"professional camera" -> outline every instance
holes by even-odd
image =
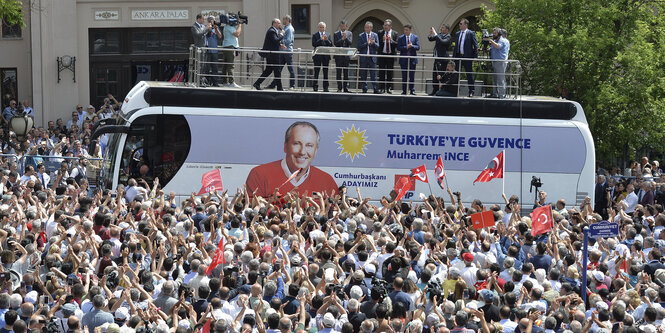
[[[231,26],[236,26],[239,24],[248,24],[248,16],[243,14],[243,13],[239,11],[236,13],[226,13],[222,12],[220,16],[220,23],[223,24],[227,24]]]
[[[532,176],[532,179],[530,183],[530,194],[535,186],[537,192],[538,188],[539,188],[543,186],[541,179],[535,176]]]

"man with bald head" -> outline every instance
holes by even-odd
[[[411,308],[411,299],[409,295],[402,291],[403,285],[404,287],[404,282],[403,278],[398,276],[395,279],[393,283],[394,290],[388,294],[388,295],[391,300],[393,305],[400,301],[404,305],[407,310]]]

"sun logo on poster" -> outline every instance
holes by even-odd
[[[354,124],[350,129],[348,127],[346,130],[340,129],[341,135],[339,136],[339,140],[335,142],[339,145],[338,148],[340,151],[340,156],[345,156],[351,159],[352,162],[361,155],[366,156],[365,154],[366,146],[371,144],[367,139],[365,135],[366,130],[356,129]]]

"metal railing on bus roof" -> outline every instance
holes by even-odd
[[[477,58],[436,57],[429,55],[420,55],[413,57],[403,57],[398,55],[362,54],[353,48],[320,47],[316,49],[295,49],[291,51],[265,51],[258,48],[244,47],[238,49],[198,47],[191,45],[190,50],[188,73],[188,84],[195,86],[212,86],[215,81],[221,81],[225,76],[221,71],[222,66],[226,64],[223,59],[223,52],[235,52],[233,64],[233,82],[245,88],[250,88],[259,77],[267,64],[261,55],[271,54],[292,55],[295,85],[296,90],[303,91],[311,90],[316,83],[321,88],[324,79],[321,72],[317,83],[314,79],[314,55],[327,55],[331,58],[327,66],[328,72],[327,86],[333,91],[337,90],[339,81],[347,85],[351,91],[359,92],[363,83],[361,76],[362,71],[376,70],[376,83],[385,90],[387,83],[391,85],[393,92],[397,94],[402,91],[402,69],[399,62],[401,58],[417,59],[418,63],[413,69],[415,90],[419,95],[430,94],[433,90],[433,74],[435,65],[444,67],[451,60],[457,65],[455,69],[459,77],[457,87],[457,96],[468,96],[469,89],[467,74],[471,73],[475,77],[474,97],[487,97],[494,93],[495,84],[493,67],[502,63],[506,65],[505,78],[505,98],[518,98],[521,93],[521,66],[519,60],[494,60],[482,55]],[[372,69],[360,67],[361,57],[389,58],[393,59],[392,80],[388,81],[386,69],[377,67]],[[350,63],[348,67],[349,79],[345,80],[337,80],[337,66],[334,58],[342,54],[349,57]],[[290,75],[286,65],[281,65],[281,79],[285,88],[289,87]],[[212,50],[217,50],[219,61],[209,61],[205,54]],[[473,71],[466,72],[460,62],[471,61]],[[372,93],[371,74],[367,72],[367,90]],[[273,79],[271,75],[266,81],[271,82]],[[443,73],[444,69],[439,69],[437,73]],[[387,78],[380,80],[382,76]]]

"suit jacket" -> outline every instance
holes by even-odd
[[[653,280],[656,270],[661,269],[665,269],[665,265],[662,263],[656,260],[654,260],[644,265],[644,272],[650,275],[650,276]]]
[[[460,31],[457,32],[455,42],[455,46],[454,50],[453,57],[474,58],[477,58],[478,54],[478,45],[476,37],[474,31],[467,29],[466,34],[463,45],[459,45],[460,39]],[[460,47],[464,52],[463,56],[460,52]]]
[[[655,198],[653,190],[648,190],[644,195],[641,202],[639,203],[643,206],[649,205],[653,205],[655,201]]]
[[[595,187],[594,211],[599,212],[606,208],[608,204],[606,190],[608,186],[608,182],[607,181],[603,184],[596,184]]]
[[[368,35],[364,32],[359,35],[358,40],[357,48],[359,53],[364,55],[368,54],[376,55],[378,51],[379,43],[378,45],[379,40],[378,36],[375,32],[370,32],[369,39],[374,39],[374,44],[370,44],[368,41]],[[366,59],[370,59],[376,64],[376,57],[361,57],[360,60]]]
[[[315,49],[316,48],[320,46],[333,46],[333,44],[331,40],[330,36],[326,31],[326,35],[328,35],[328,39],[326,40],[323,39],[318,31],[312,35],[312,45]],[[330,56],[328,55],[315,55],[312,59],[324,61],[328,61],[330,60]]]
[[[263,45],[262,50],[271,51],[280,51],[280,43],[284,36],[278,33],[277,29],[271,26],[266,33]],[[275,62],[279,60],[279,53],[264,53],[264,55],[268,61]]]
[[[207,32],[207,31],[204,26],[200,27],[198,23],[196,22],[192,25],[191,30],[194,42],[195,47],[205,47],[205,40]]]
[[[407,39],[406,35],[401,35],[398,40],[397,48],[400,52],[400,56],[416,56],[417,52],[420,48],[418,35],[411,34],[409,38],[412,45],[411,49],[407,48]],[[417,58],[401,58],[399,61],[401,65],[405,65],[407,63],[407,59],[409,60],[411,64],[417,64],[418,62]]]
[[[439,57],[448,57],[448,50],[452,42],[450,34],[438,33],[440,34],[428,36],[428,41],[435,41],[434,56]]]
[[[395,30],[391,30],[390,37],[390,51],[389,53],[385,53],[384,50],[385,42],[384,37],[387,32],[383,30],[382,30],[378,33],[379,41],[379,50],[380,54],[386,54],[396,55],[398,34]]]
[[[348,30],[344,31],[348,38],[344,39],[341,37],[343,37],[342,32],[339,30],[334,33],[334,46],[336,47],[347,48],[352,47],[352,32]],[[338,62],[342,61],[343,62],[350,60],[351,59],[347,56],[337,56],[337,55],[333,58]]]

